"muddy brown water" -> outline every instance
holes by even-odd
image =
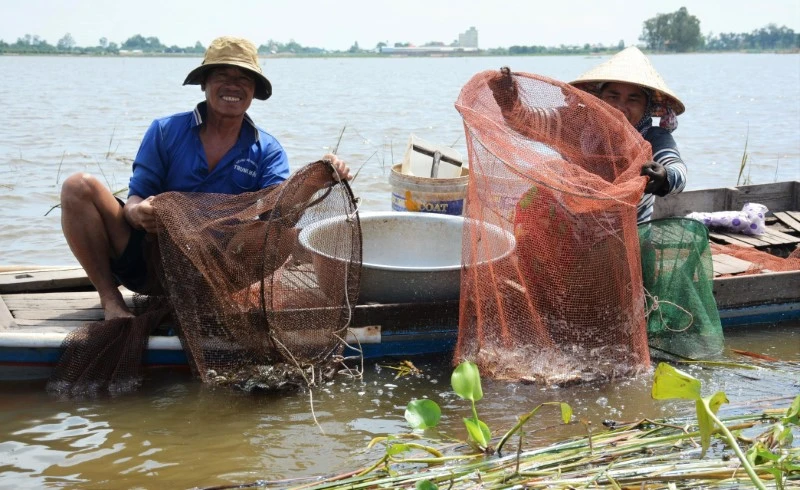
[[[424,375],[395,379],[396,371],[382,366],[399,364],[399,360],[367,363],[363,380],[340,378],[313,391],[313,414],[309,394],[249,395],[203,386],[184,370],[149,370],[143,389],[132,395],[91,399],[60,399],[45,393],[43,380],[0,382],[0,489],[38,488],[188,488],[238,484],[264,480],[300,479],[312,476],[337,474],[369,465],[381,457],[381,448],[365,449],[373,437],[410,432],[403,415],[408,401],[426,396],[442,406],[441,434],[462,439],[466,437],[461,418],[470,416],[470,405],[452,392],[449,381],[451,370],[448,355],[435,358],[411,358]],[[484,399],[477,404],[479,414],[497,436],[512,427],[518,417],[545,401],[564,401],[573,407],[575,420],[586,419],[598,430],[604,420],[629,421],[645,417],[654,418],[688,415],[694,406],[691,402],[651,400],[650,393],[652,372],[637,378],[603,384],[553,388],[484,380]],[[750,412],[773,406],[788,406],[791,397],[800,392],[800,323],[758,328],[739,328],[726,330],[726,347],[769,355],[795,365],[772,369],[686,366],[682,368],[702,380],[704,395],[723,390],[731,402],[723,407],[722,414]],[[583,433],[582,424],[560,425],[556,410],[543,409],[527,427],[527,444],[540,444]],[[747,359],[731,353],[728,360],[740,362]]]

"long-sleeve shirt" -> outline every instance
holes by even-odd
[[[585,121],[591,117],[584,105],[574,102],[555,108],[534,108],[526,107],[517,99],[512,107],[502,109],[503,118],[510,127],[524,136],[530,137],[547,144],[559,145],[559,141],[572,149],[585,149],[587,142],[592,143],[590,122],[581,132],[574,131],[574,121],[581,118]],[[652,146],[652,159],[663,165],[667,174],[667,185],[659,192],[655,194],[644,193],[637,206],[637,223],[651,220],[656,195],[661,196],[680,192],[685,188],[687,177],[687,168],[681,157],[674,139],[670,133],[661,127],[652,126],[643,131],[644,139]],[[620,127],[603,129],[613,131],[634,130],[620,114],[620,118],[609,118],[616,122],[621,121]],[[613,180],[613,170],[611,175],[605,176],[609,180]]]
[[[666,192],[653,194],[644,193],[637,207],[637,222],[642,223],[651,219],[656,194],[661,197],[666,195],[681,192],[685,187],[687,179],[687,168],[681,157],[674,139],[670,133],[661,127],[649,127],[643,138],[652,145],[653,160],[663,165],[667,173],[667,181]]]

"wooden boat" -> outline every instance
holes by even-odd
[[[48,369],[59,359],[63,339],[67,333],[87,322],[102,319],[99,298],[80,267],[61,267],[0,271],[0,377],[30,375],[35,367]],[[458,300],[434,303],[360,304],[356,306],[350,336],[351,343],[360,342],[365,358],[444,353],[452,351],[457,336]],[[693,211],[740,210],[745,202],[759,202],[769,207],[766,235],[754,237],[731,233],[710,233],[710,239],[719,243],[732,243],[785,255],[800,244],[800,181],[692,191],[657,200],[654,217],[681,216]],[[744,274],[752,265],[747,262],[724,254],[714,256],[714,292],[724,328],[748,325],[761,325],[800,320],[800,270]],[[146,365],[186,365],[186,359],[176,336],[151,336],[145,358]]]

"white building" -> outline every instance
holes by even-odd
[[[459,33],[458,43],[459,47],[472,48],[478,48],[478,30],[473,26],[463,33]]]

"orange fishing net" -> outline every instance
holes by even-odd
[[[317,382],[330,374],[330,367],[339,359],[358,294],[361,262],[361,233],[354,196],[346,182],[334,183],[331,164],[320,161],[302,168],[287,181],[275,187],[241,195],[199,194],[170,192],[156,196],[153,205],[161,228],[157,237],[149,235],[149,275],[160,280],[150,288],[160,300],[136,318],[95,323],[71,333],[65,341],[66,350],[49,385],[51,391],[66,393],[95,392],[101,390],[128,391],[137,387],[141,379],[141,358],[149,333],[169,316],[196,375],[205,382],[235,385],[250,392],[254,388],[272,389]]]
[[[755,274],[760,273],[766,270],[776,272],[800,270],[800,247],[796,248],[785,257],[778,256],[752,247],[746,247],[729,244],[720,244],[711,242],[710,246],[713,254],[726,254],[751,263],[751,267],[741,274]]]
[[[459,336],[454,360],[473,360],[484,374],[497,378],[560,384],[629,375],[649,365],[636,210],[646,182],[640,175],[641,164],[651,159],[651,147],[620,113],[593,96],[557,81],[533,74],[486,72],[475,75],[463,88],[455,105],[464,120],[470,170],[463,243]],[[485,239],[502,229],[503,240]],[[493,248],[506,247],[511,253],[504,255]]]

